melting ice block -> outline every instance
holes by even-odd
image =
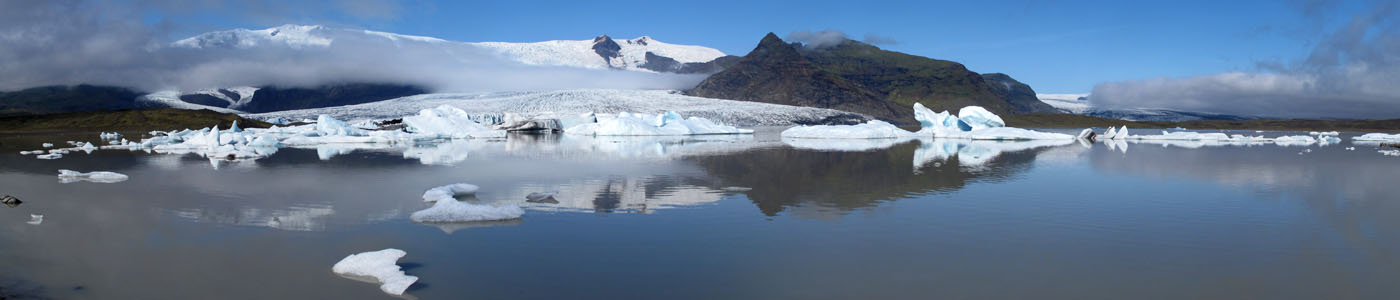
[[[454,197],[460,195],[470,195],[476,193],[479,189],[479,187],[475,185],[463,183],[457,183],[433,188],[426,191],[422,197],[425,202],[430,202],[444,200],[454,200]]]
[[[355,279],[366,281],[371,279],[380,284],[380,289],[386,293],[393,295],[403,295],[406,289],[418,280],[418,277],[406,275],[396,263],[401,258],[406,255],[405,251],[391,248],[382,250],[349,255],[334,265],[332,269],[334,273],[350,276]]]

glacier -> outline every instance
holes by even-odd
[[[380,289],[387,294],[396,295],[403,295],[407,288],[417,281],[418,277],[405,274],[396,261],[408,254],[402,250],[390,248],[382,250],[349,255],[333,265],[332,271],[337,274],[348,276],[352,279],[380,284]]]

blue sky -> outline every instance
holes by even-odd
[[[512,1],[438,1],[416,2],[372,1],[324,1],[298,6],[241,7],[238,14],[227,14],[228,10],[203,10],[188,14],[153,13],[149,19],[178,23],[170,38],[235,27],[261,28],[284,23],[327,24],[467,41],[501,41],[524,42],[557,39],[586,39],[601,34],[630,38],[647,34],[665,42],[711,46],[733,55],[745,55],[767,31],[784,36],[795,30],[840,30],[857,39],[867,34],[894,38],[898,43],[881,47],[912,54],[961,62],[976,72],[1003,72],[1031,85],[1040,93],[1086,93],[1098,83],[1164,77],[1181,77],[1237,71],[1256,71],[1259,62],[1286,62],[1306,56],[1322,33],[1368,6],[1363,3],[1300,1],[1178,1],[1149,3],[1136,1],[1008,1],[997,3],[970,1],[715,1],[693,2],[657,1],[570,1],[548,2]],[[1310,15],[1319,6],[1331,7],[1324,14]],[[329,5],[340,9],[316,8]]]

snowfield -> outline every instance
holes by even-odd
[[[528,65],[573,67],[596,69],[618,69],[653,72],[639,67],[646,62],[647,52],[673,59],[680,63],[703,63],[727,55],[716,49],[702,46],[669,44],[644,36],[632,39],[616,39],[612,40],[622,48],[617,52],[622,56],[610,61],[602,57],[593,48],[595,40],[557,40],[521,43],[509,42],[458,42],[429,37],[407,35],[367,30],[310,25],[297,25],[290,24],[264,29],[238,29],[210,32],[173,42],[170,46],[189,49],[249,49],[263,47],[286,47],[294,49],[328,48],[340,38],[359,43],[389,43],[395,46],[402,46],[407,44],[426,45],[448,49],[463,47],[497,55],[509,60]]]
[[[637,113],[658,115],[673,111],[687,117],[699,117],[732,126],[780,126],[804,123],[815,123],[830,117],[844,117],[867,118],[861,115],[836,110],[686,96],[674,91],[656,90],[628,90],[584,89],[570,90],[519,92],[501,92],[477,94],[424,94],[357,105],[251,114],[245,116],[264,120],[276,117],[293,120],[314,119],[323,114],[355,123],[367,120],[387,120],[415,114],[421,110],[446,105],[462,109],[477,123],[493,124],[503,120],[505,112],[527,116],[560,115]]]

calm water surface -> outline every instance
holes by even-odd
[[[418,299],[828,299],[1031,298],[1076,299],[1213,298],[1240,299],[1396,298],[1400,289],[1400,157],[1380,156],[1370,144],[1288,147],[1131,144],[1126,146],[938,141],[783,142],[769,130],[758,135],[679,138],[600,139],[559,136],[516,136],[504,141],[469,141],[379,149],[344,146],[283,150],[258,161],[215,164],[202,157],[105,150],[47,161],[16,153],[44,142],[62,143],[66,137],[11,137],[0,140],[0,192],[26,201],[17,208],[0,207],[0,298],[119,299],[386,299],[377,286],[339,277],[329,268],[348,254],[394,247],[409,252],[400,264],[420,279],[407,293]],[[528,210],[520,220],[453,224],[416,224],[407,215],[429,206],[419,196],[428,188],[462,181],[483,187],[472,202],[521,204]],[[59,182],[56,169],[116,171],[132,176],[123,183]],[[526,203],[525,194],[557,191],[557,203]],[[41,225],[26,224],[32,213],[45,215]]]

